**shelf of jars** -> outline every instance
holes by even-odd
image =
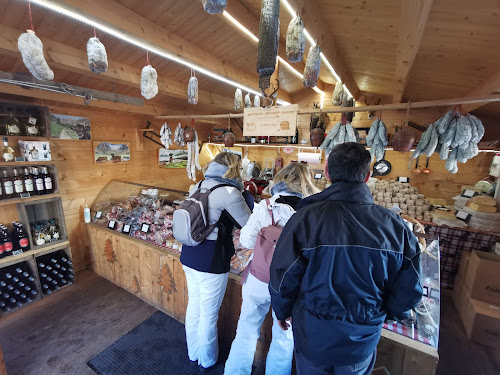
[[[9,102],[0,102],[0,135],[5,136],[18,136],[38,138],[48,137],[50,130],[50,113],[48,107]]]

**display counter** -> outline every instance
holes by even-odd
[[[187,287],[178,249],[174,249],[175,241],[170,238],[153,243],[148,237],[144,239],[122,232],[126,222],[132,217],[121,212],[115,217],[112,207],[117,207],[117,203],[128,201],[130,196],[138,197],[141,192],[152,187],[116,181],[112,181],[105,187],[92,206],[93,223],[84,225],[91,251],[92,267],[95,272],[134,294],[145,301],[178,320],[184,322],[188,298]],[[429,298],[421,309],[422,314],[417,314],[413,323],[387,323],[382,331],[382,337],[378,347],[377,367],[385,366],[392,375],[404,374],[408,375],[417,374],[421,375],[434,374],[438,360],[437,348],[439,331],[439,270],[439,249],[432,248],[438,244],[428,236],[428,248],[433,257],[422,256],[422,268],[429,292]],[[234,338],[241,307],[241,288],[239,275],[230,273],[227,289],[219,314],[219,339],[222,351],[228,350]],[[255,363],[258,367],[264,363],[271,340],[272,317],[269,313],[262,327],[255,357]],[[164,194],[161,202],[155,201],[161,209],[184,196],[184,192],[177,192],[162,188],[157,189]],[[103,216],[113,213],[110,217],[116,221],[124,220],[121,230],[109,228],[104,221],[95,218],[95,214],[106,206],[107,210],[101,211]],[[425,326],[431,324],[427,317],[422,318],[432,304],[432,317],[436,326],[433,330]],[[153,221],[150,225],[169,225],[164,218],[158,218],[161,224]],[[140,220],[131,225],[131,233],[143,224]],[[135,207],[136,211],[132,216],[146,212]],[[141,217],[151,219],[150,215],[146,214]]]

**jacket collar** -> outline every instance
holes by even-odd
[[[327,200],[338,201],[373,204],[373,198],[369,188],[365,183],[358,182],[360,183],[344,182],[342,181],[333,183],[330,187],[319,193],[308,197],[300,201],[296,208],[297,210],[314,203]]]

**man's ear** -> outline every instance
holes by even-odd
[[[367,183],[369,179],[370,179],[372,175],[372,171],[369,171],[366,176],[364,182]]]

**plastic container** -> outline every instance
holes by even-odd
[[[91,215],[90,208],[86,205],[85,209],[84,210],[84,222],[86,223],[90,223],[91,221]]]

